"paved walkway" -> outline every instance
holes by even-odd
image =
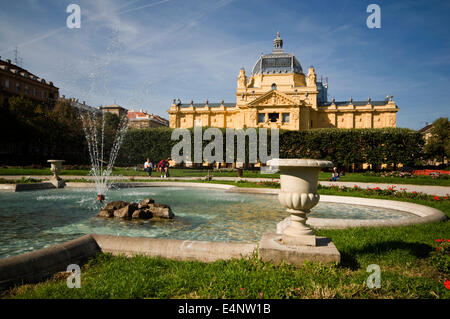
[[[374,188],[378,187],[381,189],[386,189],[389,187],[395,186],[396,190],[404,189],[408,192],[420,192],[432,195],[443,196],[450,195],[450,187],[446,186],[419,185],[405,184],[368,183],[358,182],[338,182],[320,181],[320,185],[329,186],[333,185],[340,186],[353,187],[356,185],[362,188]],[[82,179],[93,180],[93,176],[82,176],[62,175],[62,179]],[[151,177],[141,176],[135,176],[134,180],[138,181],[143,180],[161,180],[161,178],[155,174]],[[202,179],[202,177],[170,177],[162,180],[197,180]],[[272,178],[241,178],[245,180],[253,182],[272,181]],[[214,180],[231,181],[237,181],[242,179],[237,177],[214,177]],[[130,176],[111,176],[109,180],[126,180],[130,179]],[[17,180],[22,178],[24,176],[8,176],[0,176],[0,178]],[[35,179],[47,179],[51,176],[34,175],[26,176]]]

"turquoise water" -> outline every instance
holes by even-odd
[[[92,189],[68,189],[21,192],[0,192],[0,258],[6,257],[50,246],[91,233],[126,236],[167,238],[189,240],[224,241],[257,242],[263,233],[276,231],[276,223],[289,215],[281,208],[276,196],[230,193],[220,190],[182,187],[146,187],[111,190],[107,193],[107,201],[120,200],[137,202],[150,196],[156,202],[170,205],[176,217],[172,220],[155,221],[157,220],[136,221],[113,219],[105,219],[96,217],[100,207],[96,199],[96,192]],[[320,218],[347,218],[356,219],[398,218],[410,215],[395,210],[353,205],[319,203],[309,216]]]

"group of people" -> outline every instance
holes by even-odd
[[[158,164],[156,167],[156,172],[160,172],[161,179],[162,178],[166,178],[170,176],[169,173],[169,163],[168,159],[162,159]],[[153,169],[153,164],[148,157],[146,161],[144,164],[144,170],[149,174],[147,175],[151,176]]]

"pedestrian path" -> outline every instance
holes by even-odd
[[[338,182],[320,181],[320,184],[324,186],[340,186],[353,187],[356,185],[361,188],[374,188],[378,187],[381,189],[387,189],[393,186],[399,191],[403,189],[407,192],[421,192],[430,195],[443,196],[450,195],[450,187],[446,186],[421,185],[405,184],[368,183],[360,182]],[[204,178],[202,177],[177,177],[161,178],[158,176],[151,177],[141,176],[136,176],[132,179],[136,181],[151,180],[199,180]],[[224,181],[233,181],[246,180],[252,182],[257,182],[278,180],[280,179],[266,178],[249,178],[227,177],[214,177],[213,180]],[[64,175],[66,176],[60,176],[64,179],[71,180],[81,179],[92,180],[93,176],[72,176]],[[111,176],[109,180],[129,180],[131,176]],[[0,178],[16,180],[20,179],[24,176],[0,176]],[[45,176],[34,175],[30,176],[25,176],[35,179],[47,179],[51,176]]]

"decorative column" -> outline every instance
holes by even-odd
[[[332,161],[309,159],[273,159],[267,162],[267,165],[278,167],[280,171],[280,180],[281,188],[278,198],[280,203],[287,208],[287,212],[290,213],[290,223],[282,232],[281,243],[286,245],[311,246],[316,246],[316,237],[311,229],[306,225],[307,215],[310,211],[319,201],[320,197],[317,192],[318,182],[318,176],[321,168],[332,167],[333,165]]]

